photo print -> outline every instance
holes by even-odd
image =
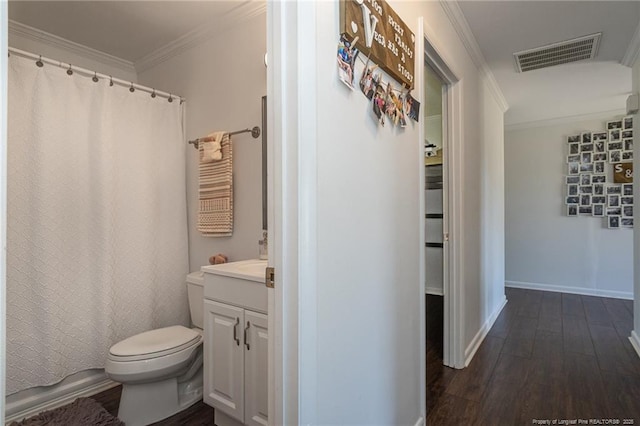
[[[609,142],[621,141],[621,130],[617,129],[615,130],[613,130],[609,131]]]
[[[604,195],[604,184],[594,184],[593,187],[593,194],[596,195]]]
[[[593,142],[600,141],[607,141],[608,137],[608,132],[595,132],[597,133],[592,133],[592,140]]]
[[[599,140],[600,141],[596,141],[593,143],[594,147],[594,151],[597,153],[602,153],[606,152],[606,150],[605,141]]]
[[[609,142],[607,148],[609,151],[614,150],[622,150],[623,146],[623,143],[621,142]]]
[[[380,81],[381,77],[380,73],[376,74],[374,72],[378,65],[374,65],[370,67],[367,66],[366,65],[359,83],[360,89],[367,99],[372,100],[377,87]]]
[[[591,185],[592,181],[592,175],[590,174],[580,174],[580,184],[583,185]]]
[[[593,163],[594,165],[594,173],[599,174],[603,174],[605,171],[605,162],[603,161],[597,161]]]
[[[604,217],[605,208],[604,204],[593,204],[593,213],[592,211],[593,216],[598,217]]]
[[[633,227],[633,218],[623,218],[625,217],[621,218],[621,226],[624,227]]]
[[[587,194],[583,194],[579,196],[580,200],[580,206],[590,206],[591,204],[591,195]]]
[[[578,216],[578,205],[576,204],[571,204],[567,205],[567,216]]]
[[[590,143],[592,139],[592,133],[590,132],[583,132],[581,135],[581,142],[584,143]]]
[[[590,205],[588,206],[579,206],[579,214],[584,215],[592,215],[592,206]]]
[[[592,143],[585,143],[587,144],[582,144],[580,147],[580,152],[583,153],[590,153],[594,151],[594,144]]]
[[[633,131],[631,130],[623,130],[621,133],[621,137],[622,139],[631,138],[633,137]]]
[[[571,175],[575,175],[579,174],[580,170],[580,163],[578,162],[571,162],[573,163],[568,163],[568,174]]]
[[[580,177],[576,175],[572,176],[566,176],[566,184],[579,184],[580,182]]]
[[[618,195],[621,194],[621,187],[618,185],[609,185],[608,187],[607,185],[606,193],[607,195],[618,194]]]
[[[578,144],[581,140],[581,138],[579,134],[577,135],[572,135],[567,137],[567,142],[570,143],[574,143],[578,142]]]
[[[633,197],[631,196],[622,196],[620,199],[621,204],[624,205],[633,205]]]
[[[633,127],[633,118],[632,116],[628,116],[623,118],[623,129],[632,129]]]
[[[578,196],[568,196],[570,197],[566,197],[566,204],[578,204],[580,201],[580,197]]]
[[[592,157],[593,161],[607,161],[608,157],[608,153],[607,152],[604,152],[600,153],[594,153]]]
[[[609,216],[608,219],[608,228],[619,228],[620,226],[620,216],[616,215],[617,216]]]
[[[567,195],[570,196],[574,196],[578,195],[578,185],[572,184],[568,185],[567,186]]]
[[[622,154],[622,158],[621,160],[625,162],[628,162],[633,160],[633,152],[631,151],[623,151]]]
[[[378,120],[379,124],[383,126],[385,125],[385,115],[384,113],[385,109],[385,105],[386,93],[384,89],[381,84],[376,86],[376,90],[372,101],[373,111]]]
[[[405,102],[404,109],[405,114],[412,119],[418,123],[419,119],[420,103],[409,94],[407,94],[405,98]]]
[[[609,151],[609,163],[613,164],[616,163],[620,163],[622,160],[622,151],[620,150]]]
[[[616,120],[614,121],[610,121],[606,123],[607,130],[621,129],[622,127],[622,120]]]
[[[592,194],[593,192],[593,186],[591,185],[581,185],[579,189],[580,194]],[[572,195],[574,194],[570,194],[568,195]]]
[[[606,204],[607,201],[606,196],[602,195],[593,195],[591,198],[592,205],[593,204]]]
[[[620,216],[621,214],[621,208],[619,207],[615,208],[607,208],[607,216]]]
[[[571,143],[573,144],[569,144],[569,154],[573,155],[574,154],[579,154],[580,150],[580,144],[578,143]]]
[[[633,217],[633,205],[624,205],[622,208],[622,216],[625,217]]]
[[[339,76],[341,81],[354,91],[354,70],[356,57],[358,56],[359,50],[355,48],[354,44],[355,44],[358,38],[354,39],[352,44],[344,35],[342,35],[338,44],[337,59],[339,70]]]
[[[580,154],[576,154],[574,155],[568,155],[567,158],[567,163],[574,162],[580,162]]]
[[[633,194],[633,184],[631,183],[625,183],[627,184],[622,184],[621,194],[625,196],[632,196]]]
[[[608,207],[620,207],[620,195],[616,195],[608,195]]]
[[[593,184],[600,183],[605,183],[606,181],[606,175],[602,174],[596,174],[591,176],[591,181]]]
[[[580,172],[585,173],[592,173],[593,171],[593,163],[581,163],[580,166]]]
[[[626,151],[633,151],[633,139],[631,138],[626,138],[628,139],[623,139],[623,149]]]
[[[581,162],[584,163],[591,163],[592,161],[592,153],[590,152],[585,152],[581,153]]]

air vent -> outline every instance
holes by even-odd
[[[517,71],[524,72],[563,64],[593,58],[596,56],[599,44],[601,33],[586,36],[519,52],[514,53]]]

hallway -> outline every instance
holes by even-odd
[[[508,302],[468,367],[462,370],[455,370],[442,366],[439,349],[429,338],[431,325],[427,325],[427,425],[532,425],[534,419],[543,420],[618,419],[620,424],[640,424],[640,359],[628,340],[632,327],[632,301],[569,294],[506,288]],[[431,306],[428,301],[427,312]]]

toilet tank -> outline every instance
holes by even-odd
[[[204,273],[200,271],[188,273],[186,280],[191,319],[193,326],[203,329],[203,311],[204,289]]]

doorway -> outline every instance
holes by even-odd
[[[425,102],[423,113],[424,114],[425,156],[424,160],[425,170],[425,250],[426,323],[427,364],[442,363],[443,357],[443,323],[445,255],[444,245],[445,235],[445,213],[443,167],[444,162],[443,117],[443,94],[446,87],[445,83],[431,65],[427,61],[424,72]]]

